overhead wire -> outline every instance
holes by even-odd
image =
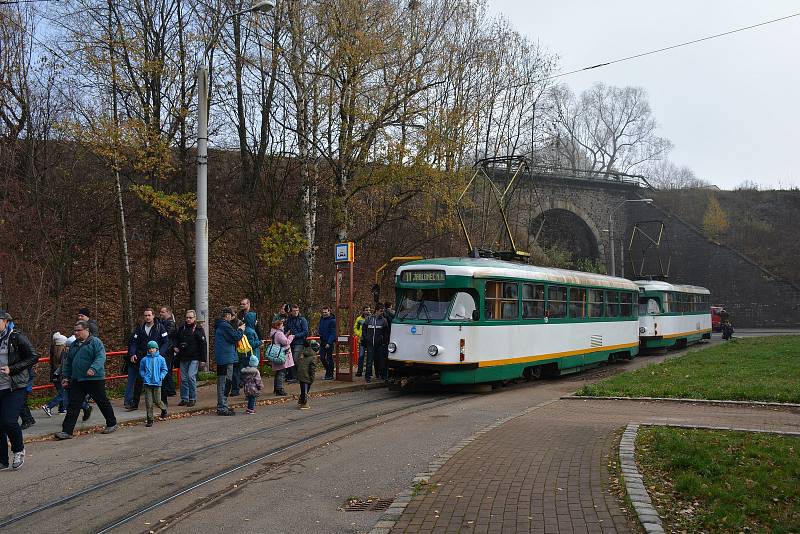
[[[779,22],[796,17],[800,16],[800,12],[769,20],[755,24],[700,38],[637,54],[569,71],[560,73],[544,78],[546,80],[560,77],[603,67],[618,63],[635,59],[698,43],[744,31]]]

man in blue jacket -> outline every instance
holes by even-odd
[[[292,353],[294,362],[299,362],[304,346],[305,340],[309,333],[308,323],[305,317],[300,314],[300,309],[297,304],[293,304],[290,309],[289,316],[284,325],[284,331],[286,335],[295,335],[291,345]],[[287,383],[297,383],[296,369],[293,367],[287,369]]]
[[[335,315],[331,313],[330,307],[326,306],[321,309],[321,316],[319,328],[320,344],[320,359],[324,367],[326,372],[323,380],[334,380],[335,365],[334,364],[333,353],[337,335],[337,328]]]
[[[87,394],[94,399],[106,421],[106,428],[101,432],[107,434],[115,431],[117,422],[113,409],[106,395],[105,388],[105,369],[106,353],[104,345],[99,338],[91,335],[89,322],[85,321],[78,321],[74,328],[75,339],[67,354],[62,361],[62,386],[69,389],[69,403],[66,415],[62,425],[62,431],[55,434],[56,439],[70,439],[85,397]]]
[[[242,322],[237,329],[232,326],[231,321],[236,317],[232,308],[227,307],[222,310],[221,317],[215,322],[215,356],[218,380],[217,389],[217,414],[223,416],[231,416],[236,414],[228,405],[228,388],[233,379],[234,366],[238,363],[239,358],[236,349],[236,345],[243,336],[246,325]]]
[[[143,323],[135,328],[131,335],[128,354],[125,360],[127,375],[128,375],[124,399],[124,406],[128,411],[137,410],[141,394],[142,386],[139,365],[140,360],[147,354],[147,345],[150,341],[154,341],[159,345],[159,349],[162,354],[166,354],[171,344],[170,333],[160,321],[156,321],[154,310],[148,306],[143,312]]]

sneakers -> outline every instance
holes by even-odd
[[[11,469],[9,465],[4,463],[0,463],[0,471],[5,470]]]
[[[178,406],[188,406],[188,401],[182,399],[178,404]]]
[[[90,404],[83,410],[83,414],[82,421],[85,422],[90,418],[93,408]]]
[[[308,410],[310,409],[310,405],[306,402],[306,403],[300,405],[300,410]]]
[[[25,449],[19,452],[13,453],[13,459],[11,465],[12,469],[18,469],[24,464],[25,454]]]
[[[283,397],[287,396],[287,393],[283,390],[276,390],[275,393],[276,396]]]
[[[60,431],[54,435],[55,438],[59,440],[63,440],[72,439],[73,437],[74,436],[63,431]]]
[[[160,417],[161,419],[165,419],[168,417],[168,413],[166,409],[162,409],[161,412]]]
[[[221,410],[217,410],[217,415],[222,416],[234,416],[235,412],[231,409],[229,408]]]
[[[247,409],[245,413],[248,415],[252,415],[256,413],[254,409]]]
[[[42,408],[42,409],[46,414],[48,417],[52,417],[52,413],[51,408],[50,409],[47,405],[43,405]]]
[[[114,432],[117,430],[117,426],[115,423],[115,425],[108,427],[110,426],[106,426],[101,432],[103,434],[109,434]]]
[[[332,376],[324,376],[321,380],[328,381],[336,379]]]
[[[186,405],[187,407],[191,407],[195,406],[196,402],[197,401],[191,400],[189,401],[188,401]]]
[[[366,383],[371,383],[372,381],[371,377],[366,377],[365,380]]]
[[[148,419],[145,426],[148,427],[152,427],[153,425],[153,421],[152,419]]]
[[[128,405],[124,407],[126,411],[133,411],[138,410],[138,406],[130,405]]]

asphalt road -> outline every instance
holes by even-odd
[[[222,531],[292,533],[367,532],[380,516],[381,511],[342,511],[349,498],[391,498],[408,487],[413,476],[451,446],[498,419],[521,412],[528,407],[571,393],[588,381],[681,354],[673,352],[666,356],[645,357],[561,379],[519,384],[487,394],[400,394],[382,390],[362,391],[314,399],[311,411],[299,411],[292,403],[261,408],[257,415],[226,418],[203,414],[148,427],[134,426],[110,435],[92,435],[64,442],[29,443],[26,465],[21,471],[0,473],[5,494],[15,496],[6,500],[0,518],[0,530],[18,532],[65,530],[71,532],[98,532],[115,525],[114,532],[143,532],[166,530],[189,533]],[[60,504],[53,501],[73,495]]]

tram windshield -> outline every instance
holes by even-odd
[[[452,300],[457,291],[456,289],[446,288],[432,288],[428,289],[403,289],[400,302],[396,317],[399,320],[407,320],[420,319],[428,322],[444,320],[445,319]]]

